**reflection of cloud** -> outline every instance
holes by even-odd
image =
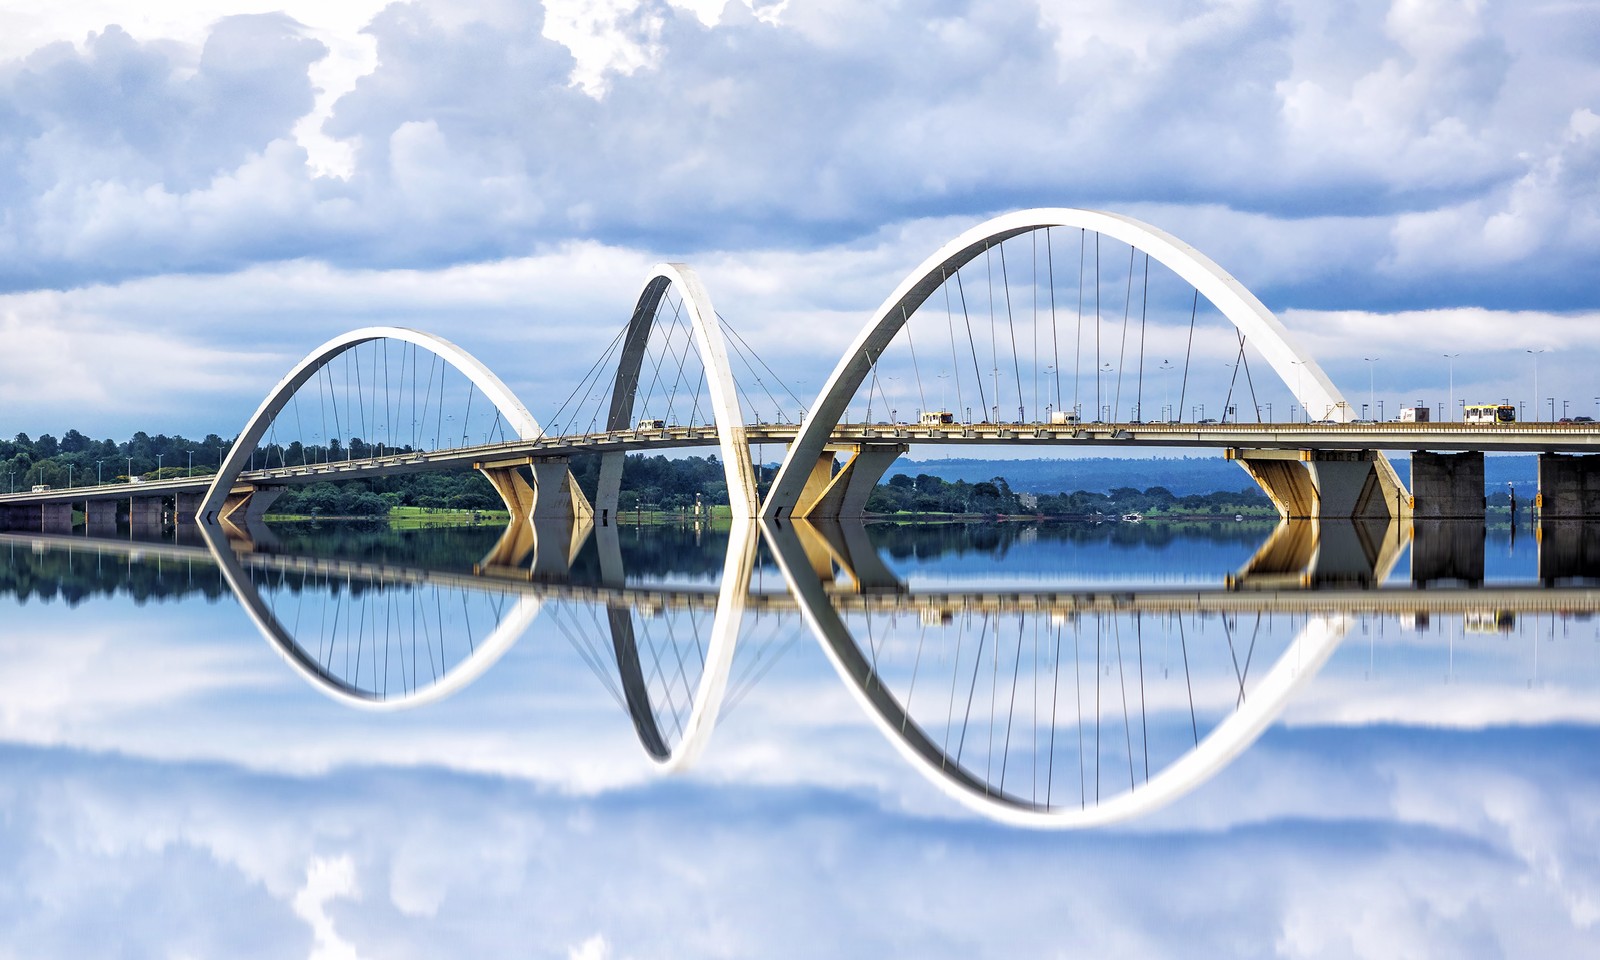
[[[295,913],[304,919],[311,927],[314,939],[311,960],[353,960],[359,955],[352,945],[340,937],[326,911],[326,905],[331,901],[348,898],[359,899],[360,893],[356,881],[354,865],[348,855],[330,859],[322,858],[313,859],[308,868],[305,885],[295,895],[292,903]]]
[[[1591,814],[1600,782],[1588,756],[1592,730],[1564,728],[1460,734],[1383,729],[1271,731],[1258,748],[1186,802],[1133,829],[1049,836],[904,814],[826,787],[711,786],[681,779],[580,799],[512,781],[427,770],[354,769],[311,780],[210,765],[159,764],[57,751],[7,749],[0,788],[0,844],[15,866],[0,894],[0,925],[27,956],[71,953],[61,940],[18,940],[15,931],[71,930],[89,917],[120,923],[127,903],[151,916],[124,938],[133,952],[170,953],[177,939],[215,946],[232,931],[286,931],[232,947],[242,957],[317,938],[313,951],[341,943],[360,956],[484,955],[513,949],[549,957],[655,955],[666,942],[685,955],[1012,956],[1049,952],[1096,955],[1464,956],[1582,956],[1594,943],[1593,903],[1600,888],[1600,829]],[[185,912],[197,888],[214,909]],[[219,911],[214,897],[250,890]]]

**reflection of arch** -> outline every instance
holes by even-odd
[[[606,426],[608,432],[633,428],[631,420],[649,338],[659,305],[669,287],[676,286],[685,304],[703,366],[733,513],[737,516],[756,516],[757,488],[745,431],[745,422],[717,315],[708,294],[695,272],[685,264],[663,263],[655,266],[639,297],[626,332]],[[596,506],[603,520],[615,514],[625,452],[603,454]]]
[[[1326,418],[1344,420],[1349,416],[1343,398],[1316,362],[1292,342],[1287,330],[1266,307],[1237,280],[1199,251],[1156,227],[1119,214],[1068,208],[1042,208],[1014,212],[990,220],[966,231],[928,258],[885,300],[846,352],[812,405],[762,507],[762,516],[775,517],[794,511],[810,473],[873,364],[920,305],[943,284],[948,276],[995,244],[1035,230],[1059,226],[1094,231],[1133,246],[1169,268],[1218,308],[1255,346],[1306,409],[1325,411]],[[1380,455],[1381,469],[1393,470]]]
[[[301,387],[337,356],[363,343],[380,339],[399,340],[431,352],[467,377],[499,411],[509,426],[522,439],[533,439],[539,435],[539,426],[527,409],[494,373],[475,358],[451,342],[426,333],[400,327],[366,327],[337,336],[318,347],[297,364],[269,393],[234,443],[202,501],[196,515],[205,523],[214,522],[232,490],[234,483],[276,417]]]
[[[650,757],[668,771],[687,769],[704,748],[715,725],[726,687],[749,593],[760,529],[754,520],[736,517],[733,523],[708,641],[704,667],[692,695],[692,708],[677,745],[669,743],[657,721],[638,651],[630,607],[612,606],[607,612],[623,693],[640,742]],[[620,556],[608,559],[604,554],[617,546],[613,526],[608,537],[603,530],[599,538],[602,570],[620,569]]]
[[[986,817],[1021,827],[1074,828],[1110,824],[1153,812],[1204,783],[1252,743],[1274,721],[1294,692],[1319,670],[1355,622],[1352,616],[1340,614],[1312,617],[1239,708],[1219,724],[1190,751],[1132,791],[1089,807],[1049,807],[1006,793],[972,773],[944,752],[923,730],[878,677],[877,670],[858,645],[807,559],[794,527],[762,524],[780,568],[804,618],[848,688],[885,736],[911,765],[952,798]]]
[[[494,664],[527,629],[542,608],[538,597],[520,593],[509,611],[500,619],[492,633],[473,644],[472,653],[432,684],[396,698],[379,697],[350,683],[321,664],[300,645],[263,599],[219,528],[208,524],[196,525],[229,586],[258,630],[296,672],[317,690],[342,705],[377,711],[390,711],[425,705],[449,696],[470,684]]]

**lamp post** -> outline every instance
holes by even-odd
[[[1533,357],[1533,396],[1536,410],[1538,387],[1538,355],[1546,351],[1543,349],[1536,350],[1528,349],[1524,351]]]
[[[98,486],[103,485],[103,466],[104,460],[97,460],[97,478],[96,485]]]
[[[1369,368],[1369,408],[1376,410],[1375,391],[1375,362],[1381,357],[1364,357],[1363,359],[1368,362]]]
[[[1163,404],[1164,418],[1170,420],[1177,419],[1172,414],[1170,399],[1170,382],[1169,373],[1174,368],[1169,360],[1163,360],[1158,369],[1162,372],[1163,388]]]
[[[161,478],[162,461],[164,457],[164,454],[157,454],[158,466],[155,479],[159,482]]]
[[[1448,408],[1454,417],[1455,405],[1455,397],[1453,383],[1453,365],[1454,359],[1458,358],[1462,355],[1458,353],[1441,355],[1449,361],[1449,391],[1450,403]]]
[[[130,455],[127,459],[128,463],[127,478],[130,483],[133,481],[132,462],[133,459]]]
[[[69,475],[67,487],[71,489],[73,485],[73,471],[74,465],[69,462],[68,467],[68,473]]]

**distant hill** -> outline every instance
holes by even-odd
[[[1213,455],[1209,457],[1075,458],[1012,460],[948,459],[922,460],[899,458],[886,474],[885,479],[897,473],[931,475],[947,481],[963,480],[972,484],[1001,475],[1018,492],[1042,494],[1079,490],[1103,493],[1125,486],[1142,490],[1161,485],[1179,496],[1254,488],[1254,484],[1238,465]],[[1538,480],[1535,455],[1489,456],[1485,463],[1486,487],[1491,491],[1503,491],[1507,482],[1515,482],[1519,490],[1531,496]],[[1401,454],[1391,456],[1403,479],[1409,480],[1409,456]]]

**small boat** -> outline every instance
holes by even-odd
[[[1124,522],[1140,522],[1144,519],[1141,513],[1134,512],[1122,515],[1121,520]]]

